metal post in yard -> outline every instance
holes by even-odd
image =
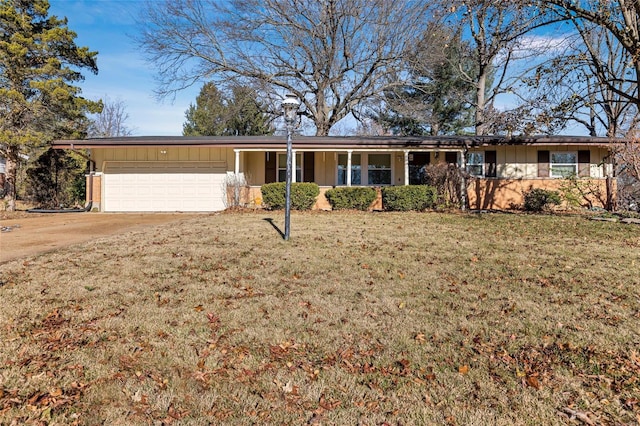
[[[289,241],[290,233],[290,222],[291,200],[292,165],[292,135],[297,118],[297,113],[300,103],[294,95],[288,94],[282,104],[287,132],[286,174],[285,199],[285,222],[284,239]]]

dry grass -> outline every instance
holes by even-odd
[[[203,216],[177,224],[105,239],[55,253],[2,265],[0,283],[0,423],[99,424],[400,424],[503,425],[576,424],[589,421],[600,424],[640,424],[640,230],[636,227],[564,216],[347,213],[295,213],[292,219],[292,241],[284,242],[265,218],[282,225],[282,214],[263,212]]]

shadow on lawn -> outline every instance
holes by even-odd
[[[274,222],[272,218],[264,218],[263,220],[268,222],[278,233],[284,240],[284,233]]]

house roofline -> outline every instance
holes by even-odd
[[[625,141],[623,139],[600,137],[577,136],[416,136],[296,136],[293,140],[294,145],[301,149],[369,149],[445,149],[449,148],[454,149],[497,146],[524,146],[528,145],[569,146],[586,145],[608,147]],[[136,136],[132,137],[96,138],[77,140],[55,140],[52,147],[60,149],[109,148],[128,147],[217,147],[224,148],[274,150],[286,148],[286,140],[284,136],[235,136],[231,137],[153,136]]]

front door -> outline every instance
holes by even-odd
[[[409,184],[413,185],[424,184],[426,183],[426,178],[425,169],[430,163],[430,152],[409,152]]]

